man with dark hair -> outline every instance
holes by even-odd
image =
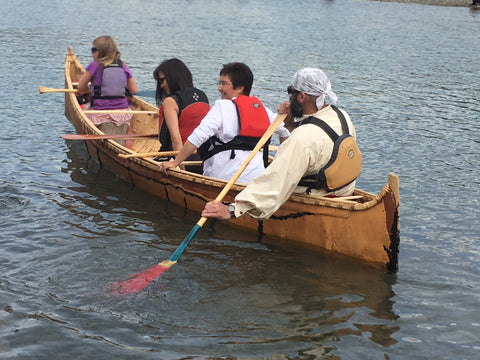
[[[356,136],[355,129],[347,113],[334,106],[338,96],[332,91],[330,82],[322,70],[315,68],[303,68],[294,75],[292,83],[287,89],[291,101],[279,104],[278,113],[289,113],[295,120],[295,128],[288,139],[280,145],[275,158],[262,174],[249,183],[236,197],[234,203],[229,204],[213,201],[207,203],[202,213],[202,217],[209,217],[227,219],[238,217],[246,214],[259,219],[268,219],[293,193],[326,196],[339,196],[352,195],[355,188],[356,179],[360,173],[362,158],[355,141]],[[337,152],[334,147],[338,140],[348,142],[348,146]],[[325,102],[328,97],[329,103]]]
[[[203,119],[200,124],[191,134],[174,160],[160,163],[161,170],[165,172],[170,168],[176,167],[197,149],[204,161],[202,174],[225,180],[229,180],[248,156],[262,135],[277,116],[273,112],[265,107],[258,98],[250,96],[252,86],[254,78],[251,69],[243,63],[234,62],[224,65],[220,73],[220,79],[218,83],[218,90],[221,96]],[[262,153],[257,153],[238,180],[240,182],[249,182],[264,171],[268,160],[268,147]],[[289,131],[282,125],[276,130],[281,142],[289,136]]]

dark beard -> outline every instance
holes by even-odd
[[[291,116],[295,118],[299,118],[303,116],[303,109],[300,103],[298,102],[297,97],[298,96],[294,96],[291,101],[290,104],[290,112]]]

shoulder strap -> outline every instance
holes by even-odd
[[[310,124],[308,123],[314,124],[322,128],[332,140],[334,143],[338,139],[339,135],[324,121],[316,117],[310,116],[300,122],[297,126],[300,126],[304,124]],[[333,105],[330,105],[335,112],[336,112],[339,119],[341,123],[342,129],[343,134],[349,134],[349,129],[348,124],[344,115],[342,111],[337,107]]]
[[[334,105],[330,105],[335,112],[336,112],[338,117],[339,117],[342,127],[343,134],[349,134],[349,128],[345,117],[343,113],[339,108]]]
[[[314,124],[318,126],[324,130],[325,132],[332,140],[334,142],[338,139],[339,135],[324,121],[318,118],[311,116],[307,118],[303,120],[302,120],[299,126],[306,124]]]

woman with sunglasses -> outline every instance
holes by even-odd
[[[159,125],[160,131],[159,136],[159,140],[161,144],[161,151],[179,151],[189,136],[208,112],[210,108],[207,96],[204,92],[193,86],[192,74],[186,65],[180,60],[176,58],[165,60],[154,70],[153,75],[157,82],[156,97],[156,101],[159,108]],[[190,167],[188,170],[201,173],[203,169]],[[199,160],[199,156],[193,155],[187,160]],[[167,160],[163,158],[157,158],[157,160]]]
[[[105,110],[129,110],[129,106],[128,95],[135,94],[138,90],[136,82],[130,70],[121,59],[121,55],[113,38],[109,36],[100,36],[93,41],[92,54],[93,60],[86,68],[85,72],[80,79],[78,83],[78,90],[80,94],[85,93],[90,93],[90,102],[85,104],[84,109]],[[89,114],[88,117],[100,130],[107,134],[126,134],[130,129],[130,122],[133,116],[132,114],[123,113],[110,114],[107,113],[103,114]],[[124,141],[118,141],[123,145]]]

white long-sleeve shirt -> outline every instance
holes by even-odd
[[[260,219],[268,219],[289,198],[292,193],[305,193],[306,187],[296,185],[303,176],[314,174],[327,164],[332,154],[334,144],[330,137],[319,127],[313,124],[305,124],[293,130],[289,138],[280,145],[274,160],[261,175],[256,178],[241,192],[235,197],[235,213],[236,217],[247,214]],[[336,113],[330,106],[328,106],[311,115],[323,120],[334,130],[339,134],[342,134],[341,124]],[[352,194],[355,188],[355,181],[341,189],[330,193],[325,190],[312,189],[311,194],[322,196],[332,194],[341,196]],[[351,135],[356,138],[355,129],[347,113],[342,111],[347,121]]]
[[[235,105],[231,100],[220,99],[216,101],[213,106],[197,127],[188,138],[188,141],[192,143],[197,148],[213,136],[224,142],[228,142],[239,134],[239,124],[237,112]],[[249,155],[251,151],[239,150],[235,150],[236,155],[234,159],[230,159],[231,151],[223,151],[215,155],[204,161],[203,170],[203,174],[209,176],[225,180],[230,180],[244,161]],[[252,160],[239,178],[237,182],[245,183],[250,181],[262,173],[265,169],[263,161],[263,155],[260,151]],[[282,138],[289,136],[289,132],[282,124],[275,132]],[[271,123],[276,118],[276,114],[266,107],[268,116]]]

